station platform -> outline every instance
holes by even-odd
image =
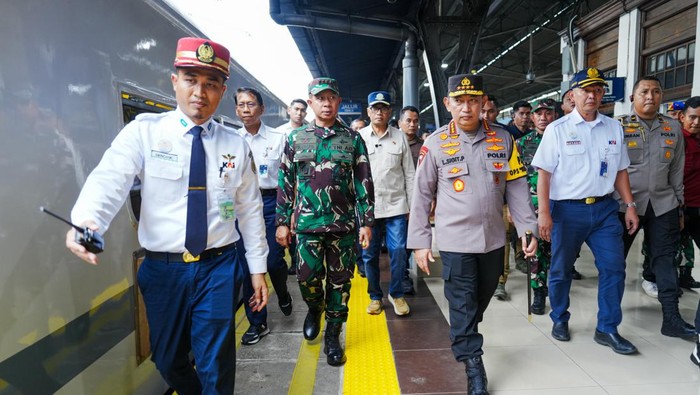
[[[619,355],[593,341],[597,309],[597,273],[590,250],[584,245],[575,268],[585,277],[573,283],[571,293],[570,342],[558,342],[550,336],[549,299],[545,315],[527,317],[526,275],[515,269],[511,253],[511,271],[506,285],[510,298],[506,301],[492,300],[479,327],[484,337],[484,360],[491,394],[565,394],[569,395],[626,394],[651,394],[700,395],[700,369],[688,360],[695,342],[661,335],[661,308],[657,300],[646,295],[641,287],[640,234],[630,252],[623,305],[623,320],[618,331],[637,346],[639,353],[631,356]],[[323,331],[313,343],[305,341],[301,332],[307,309],[302,299],[294,276],[289,277],[289,287],[294,299],[294,312],[287,318],[279,311],[275,294],[270,297],[268,325],[272,332],[255,345],[240,346],[240,338],[249,325],[242,310],[237,315],[238,350],[237,355],[236,394],[466,394],[464,365],[455,361],[450,348],[447,301],[444,297],[439,258],[431,267],[430,278],[421,273],[414,277],[416,295],[405,297],[411,308],[410,316],[397,317],[385,294],[383,314],[374,316],[367,314],[367,280],[356,274],[352,284],[349,317],[341,338],[345,345],[348,362],[340,368],[327,365],[323,349]],[[697,292],[685,290],[680,302],[680,311],[686,321],[693,323],[699,296]],[[380,261],[383,292],[388,290],[388,255],[383,253]],[[700,277],[700,269],[694,269],[694,277]]]

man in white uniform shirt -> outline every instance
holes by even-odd
[[[388,299],[393,306],[396,314],[402,316],[410,313],[410,309],[405,300],[402,281],[408,262],[408,256],[406,248],[408,215],[415,171],[410,146],[405,134],[399,129],[389,126],[389,119],[391,115],[391,102],[390,93],[383,91],[371,92],[368,97],[370,125],[360,130],[360,134],[366,143],[372,175],[375,187],[375,225],[372,229],[373,234],[369,248],[363,250],[363,258],[368,284],[368,291],[371,301],[367,309],[368,314],[380,314],[383,308],[382,303],[383,294],[380,286],[379,261],[382,241],[386,235],[386,243],[390,258],[390,271],[391,275]]]
[[[287,113],[290,117],[290,121],[276,128],[276,131],[285,135],[288,136],[291,131],[305,125],[305,121],[304,120],[307,114],[308,104],[302,99],[297,98],[293,100],[290,104],[287,109]]]
[[[622,319],[621,301],[623,296],[625,275],[624,248],[622,240],[623,225],[617,217],[618,204],[612,197],[613,191],[617,191],[626,209],[624,224],[628,233],[633,234],[637,229],[639,222],[630,188],[629,177],[627,171],[630,161],[623,145],[623,130],[618,122],[598,112],[607,85],[597,69],[589,68],[575,74],[571,82],[572,94],[576,104],[573,112],[549,124],[531,164],[539,171],[537,190],[539,209],[538,213],[539,233],[544,240],[551,241],[552,255],[549,282],[549,296],[552,309],[550,316],[553,322],[552,337],[560,341],[569,341],[569,294],[572,278],[572,267],[584,240],[592,250],[599,273],[598,296],[598,316],[594,340],[621,354],[637,353],[636,347],[617,333],[617,328]]]
[[[234,131],[215,122],[212,118],[226,89],[225,82],[229,75],[229,51],[219,44],[201,38],[184,38],[179,40],[174,64],[176,71],[171,78],[178,106],[176,110],[159,114],[140,114],[118,134],[98,165],[88,178],[72,212],[72,222],[104,232],[124,202],[137,174],[142,182],[142,199],[138,237],[147,254],[138,271],[138,284],[144,299],[150,331],[151,358],[168,385],[181,394],[230,394],[234,392],[235,372],[235,312],[244,272],[235,252],[239,234],[235,229],[236,219],[245,244],[248,269],[254,290],[253,310],[262,309],[267,302],[267,289],[264,277],[268,249],[265,243],[261,200],[257,180],[251,166],[253,159],[249,148]],[[67,233],[66,245],[75,255],[92,264],[97,264],[97,256],[74,241],[75,230]],[[197,363],[196,372],[188,356],[191,350]]]
[[[280,308],[285,316],[289,316],[292,311],[292,299],[287,287],[287,267],[284,258],[284,250],[275,239],[275,218],[278,170],[284,146],[285,136],[262,123],[261,118],[265,110],[261,94],[253,88],[245,87],[237,89],[235,97],[236,113],[245,126],[237,131],[250,146],[253,156],[263,202],[263,214],[265,222],[266,239],[269,250],[267,261],[267,271],[278,298]],[[241,338],[241,343],[245,345],[256,344],[261,338],[270,333],[267,324],[267,308],[255,312],[247,303],[245,307],[250,327]],[[250,282],[245,281],[243,285],[243,301],[251,297],[253,289]]]

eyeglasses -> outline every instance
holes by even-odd
[[[235,106],[239,109],[243,109],[246,107],[253,109],[257,107],[258,105],[257,103],[253,102],[240,102]]]
[[[380,113],[378,112],[386,113],[390,111],[390,107],[382,106],[383,107],[378,107],[372,106],[371,108],[370,106],[370,111],[374,113]]]

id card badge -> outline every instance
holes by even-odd
[[[268,171],[268,165],[266,164],[262,164],[260,165],[259,166],[259,172],[260,176],[264,176],[267,175]]]
[[[607,160],[603,160],[602,162],[601,160],[600,171],[600,176],[605,177],[607,177],[608,169],[608,164]]]
[[[233,200],[231,195],[222,192],[217,195],[217,203],[219,211],[220,220],[223,222],[227,222],[233,220],[235,217],[235,210]]]

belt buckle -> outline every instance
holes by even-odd
[[[592,204],[596,202],[596,198],[594,197],[588,197],[586,198],[585,199],[585,204]]]
[[[185,251],[182,256],[185,263],[189,263],[196,262],[200,260],[200,255],[194,256],[188,251]]]

